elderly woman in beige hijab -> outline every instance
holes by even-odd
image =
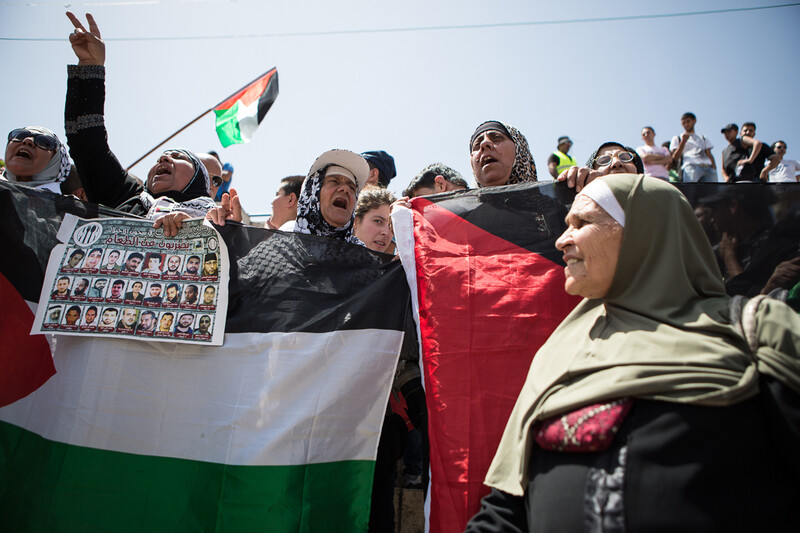
[[[585,297],[536,354],[485,481],[493,489],[467,527],[469,532],[530,531],[779,531],[797,528],[795,512],[800,496],[800,317],[781,302],[769,299],[743,300],[727,296],[711,247],[687,200],[678,190],[662,180],[629,174],[612,174],[595,179],[578,194],[567,216],[567,229],[555,244],[564,254],[567,292]]]

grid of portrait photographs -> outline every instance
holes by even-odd
[[[118,336],[147,337],[160,340],[171,339],[189,341],[211,342],[213,336],[219,295],[221,251],[216,236],[193,240],[192,250],[202,250],[202,254],[185,251],[171,253],[124,246],[67,246],[55,277],[41,324],[42,331],[98,335],[111,334]]]

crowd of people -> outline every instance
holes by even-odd
[[[642,145],[635,149],[613,141],[603,142],[582,167],[568,154],[573,141],[562,135],[547,163],[550,175],[578,193],[567,218],[568,229],[555,244],[564,254],[567,293],[586,298],[538,352],[487,479],[493,490],[469,531],[539,531],[547,528],[580,529],[580,522],[609,523],[620,529],[701,529],[743,524],[784,523],[798,498],[796,458],[785,470],[782,455],[770,452],[800,439],[799,318],[775,299],[756,299],[754,331],[743,331],[732,318],[733,295],[753,296],[792,289],[800,279],[797,221],[791,220],[778,229],[769,219],[770,193],[743,200],[733,192],[706,196],[694,210],[671,182],[781,182],[798,182],[800,163],[785,159],[787,145],[781,140],[768,144],[755,138],[755,123],[728,124],[720,130],[727,142],[719,168],[711,152],[712,142],[695,131],[696,115],[687,112],[680,118],[684,131],[659,147],[652,126],[641,129]],[[105,50],[96,21],[88,14],[88,31],[76,16],[67,13],[75,28],[69,39],[78,62],[69,66],[65,116],[66,145],[47,127],[23,127],[9,132],[3,178],[15,184],[42,187],[150,219],[168,236],[176,234],[185,219],[205,216],[219,226],[243,220],[240,197],[230,185],[233,168],[217,156],[174,147],[159,154],[142,181],[124,169],[110,150],[103,114],[105,94]],[[311,234],[363,246],[380,254],[394,254],[391,211],[410,207],[415,197],[470,189],[466,178],[440,162],[424,167],[397,198],[387,189],[397,173],[393,157],[384,151],[331,150],[319,155],[306,174],[284,177],[272,201],[271,230]],[[406,412],[387,411],[375,475],[370,531],[393,531],[391,495],[397,461],[404,453],[407,425],[419,431],[424,459],[426,420],[418,360],[406,357],[394,389],[405,396]],[[537,182],[537,169],[525,136],[510,124],[488,120],[477,127],[469,139],[470,164],[478,188]],[[570,442],[557,427],[566,420],[596,420],[598,412],[608,415],[603,422]],[[717,497],[718,490],[745,479],[749,490],[730,500]],[[699,465],[697,470],[673,473],[659,467],[669,461]],[[418,486],[428,469],[418,459],[409,477]],[[149,328],[163,327],[150,312],[137,318]],[[745,497],[754,490],[767,495],[767,506]],[[136,316],[121,315],[119,327],[135,327]],[[145,267],[161,271],[160,258],[146,258]],[[763,429],[763,435],[741,430],[743,421]],[[625,483],[636,488],[638,496],[620,497]],[[146,299],[136,287],[129,299]],[[587,515],[586,497],[596,504]],[[626,466],[638,469],[626,476]]]

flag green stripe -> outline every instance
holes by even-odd
[[[167,531],[309,531],[365,531],[367,527],[374,461],[346,461],[295,466],[241,466],[113,452],[53,442],[11,424],[0,422],[0,513],[4,529],[10,531],[112,531],[116,532]]]
[[[232,144],[239,144],[244,142],[239,127],[238,109],[241,104],[237,102],[230,108],[222,110],[214,110],[216,116],[215,125],[218,136],[224,148]]]

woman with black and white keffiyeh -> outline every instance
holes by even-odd
[[[357,196],[365,184],[369,174],[369,166],[362,156],[346,150],[331,150],[321,155],[313,164],[302,186],[302,190],[299,198],[295,232],[311,234],[343,240],[355,244],[364,245],[353,233],[354,213]]]
[[[358,194],[364,186],[369,176],[369,166],[363,157],[349,150],[335,149],[324,153],[315,160],[304,181],[298,202],[297,215],[294,232],[322,236],[360,245],[365,245],[353,234],[354,212]],[[242,222],[241,209],[237,192],[233,189],[224,195],[220,206],[210,211],[207,217],[217,225],[224,226],[226,221]]]

